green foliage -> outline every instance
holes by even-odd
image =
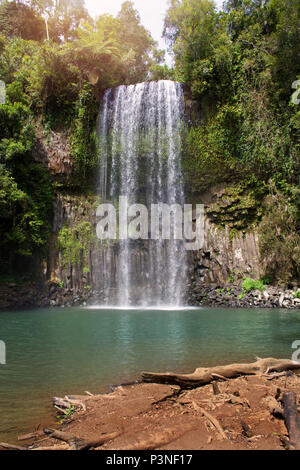
[[[28,6],[20,2],[4,0],[0,6],[0,35],[10,38],[18,36],[26,40],[36,40],[38,41],[44,39],[46,35],[44,20],[38,15]]]
[[[294,279],[299,279],[300,273],[300,224],[299,201],[300,193],[299,188],[288,189],[285,194],[279,191],[273,183],[270,188],[270,195],[266,198],[264,206],[264,217],[259,227],[259,243],[261,255],[265,266],[266,275],[273,281],[280,281],[286,284]],[[292,196],[287,194],[292,191]]]
[[[213,100],[220,95],[228,95],[232,87],[231,66],[232,59],[230,39],[226,33],[226,23],[215,10],[213,2],[208,0],[172,0],[165,21],[164,35],[173,48],[178,78],[188,83],[195,98],[201,98],[208,95]]]
[[[83,221],[72,227],[66,227],[62,228],[58,235],[58,242],[62,255],[65,266],[69,264],[83,266],[86,272],[88,272],[87,262],[89,253],[92,249],[97,241],[94,226],[88,221]]]
[[[87,176],[92,176],[92,172],[98,164],[98,161],[96,147],[96,132],[95,125],[97,113],[97,105],[91,85],[85,84],[80,93],[79,98],[76,104],[75,117],[72,123],[72,131],[70,140],[71,142],[71,150],[76,162],[77,179],[79,179],[78,186],[82,180],[86,181]],[[94,181],[92,177],[90,181]]]
[[[248,293],[249,292],[253,290],[260,290],[262,293],[265,289],[265,287],[263,281],[259,280],[254,280],[250,278],[247,278],[243,281],[242,286],[243,291]]]
[[[174,76],[188,84],[195,99],[199,101],[205,118],[199,127],[190,129],[187,138],[185,166],[188,184],[197,190],[204,190],[211,185],[229,181],[251,178],[267,182],[271,176],[277,182],[285,180],[291,184],[298,184],[299,160],[300,114],[296,106],[291,104],[292,84],[300,76],[300,3],[295,0],[267,0],[262,3],[258,0],[227,1],[223,12],[216,12],[213,2],[208,0],[172,0],[165,21],[165,36],[173,50],[175,58]]]
[[[207,214],[211,221],[217,225],[225,228],[226,226],[230,228],[230,236],[234,236],[235,232],[239,230],[244,230],[257,225],[261,217],[261,205],[266,192],[266,188],[255,179],[249,179],[248,181],[244,181],[234,184],[228,184],[224,189],[219,191],[219,194],[207,210]]]
[[[67,189],[88,191],[89,185],[93,184],[98,155],[95,140],[96,117],[99,106],[99,97],[106,88],[125,83],[135,83],[146,79],[150,68],[162,60],[162,52],[157,50],[156,45],[148,32],[141,24],[140,19],[131,2],[124,3],[118,16],[102,15],[94,22],[89,16],[82,0],[21,0],[5,1],[0,4],[0,79],[6,83],[7,103],[0,106],[0,248],[1,271],[9,275],[18,270],[18,266],[33,268],[33,259],[38,261],[44,256],[49,238],[52,207],[53,186],[47,171],[36,163],[33,151],[36,143],[36,126],[43,126],[46,140],[52,130],[67,130],[75,170]],[[76,229],[66,229],[59,235],[66,260],[85,263],[86,244],[91,242],[95,231],[89,226],[84,224]],[[46,41],[46,25],[43,16],[48,15],[48,29],[50,41]]]
[[[17,29],[10,40],[0,39],[0,78],[6,82],[9,101],[18,101],[19,112],[41,120],[46,129],[69,129],[70,141],[76,169],[73,186],[83,186],[90,177],[97,163],[95,147],[95,130],[96,116],[99,105],[99,94],[106,88],[125,83],[135,83],[146,79],[150,67],[162,60],[162,53],[156,49],[155,43],[145,28],[141,25],[139,16],[131,2],[124,2],[117,18],[107,15],[101,16],[94,22],[83,13],[79,14],[83,1],[67,0],[63,2],[30,1],[31,10],[36,16],[46,11],[49,15],[50,41],[39,42],[22,40]],[[67,14],[76,7],[78,15],[77,20],[59,33]],[[55,18],[58,23],[57,30],[53,38],[51,22]],[[79,18],[89,20],[80,23]],[[61,34],[64,38],[64,43],[59,38]],[[21,104],[29,108],[22,109]]]
[[[26,3],[37,16],[46,15],[48,16],[48,30],[50,39],[56,42],[71,40],[77,37],[77,30],[82,20],[91,20],[84,5],[84,0],[19,0],[18,4]],[[46,36],[46,26],[44,22],[44,30]]]
[[[99,19],[98,24],[94,25],[87,23],[83,23],[78,30],[78,38],[72,42],[66,43],[62,50],[64,61],[69,61],[81,71],[85,72],[85,78],[87,78],[93,74],[102,75],[102,79],[105,83],[105,75],[107,75],[107,67],[114,67],[116,61],[120,61],[121,56],[119,43],[118,43],[115,31],[106,31],[107,26],[106,22],[103,26]],[[97,81],[98,77],[94,79]]]
[[[131,1],[125,1],[117,18],[107,15],[100,16],[95,22],[86,22],[81,24],[77,31],[77,39],[64,45],[62,51],[66,61],[70,62],[80,70],[84,78],[103,89],[121,84],[129,84],[145,80],[151,66],[162,61],[162,52],[157,50],[156,45],[149,33],[140,23],[140,18]]]
[[[65,411],[64,409],[64,414],[59,414],[57,415],[57,419],[58,419],[60,424],[64,424],[69,421],[73,414],[75,413],[76,409],[74,405],[70,405]]]
[[[139,14],[134,8],[133,2],[127,0],[123,3],[117,18],[119,22],[119,26],[117,30],[117,37],[122,49],[123,62],[126,68],[127,74],[126,72],[127,77],[123,83],[127,84],[138,81],[144,81],[147,77],[148,72],[151,65],[161,62],[162,58],[162,53],[156,49],[157,45],[149,33],[141,24]]]
[[[218,201],[210,215],[216,223],[240,230],[260,220],[261,201],[266,194],[265,215],[260,227],[261,252],[266,264],[266,276],[288,282],[299,275],[299,207],[300,109],[291,102],[292,83],[300,78],[300,4],[298,0],[228,0],[223,11],[219,13],[211,0],[172,0],[166,16],[164,34],[174,54],[175,68],[170,68],[163,64],[163,55],[141,22],[132,2],[125,1],[118,16],[103,15],[94,21],[89,17],[82,0],[22,0],[4,1],[0,4],[0,79],[6,82],[7,103],[0,106],[0,203],[1,263],[2,269],[11,271],[17,256],[30,258],[37,251],[45,249],[49,235],[49,218],[51,214],[52,184],[46,171],[34,161],[35,127],[38,121],[48,133],[52,129],[68,129],[75,173],[72,177],[76,189],[86,187],[96,169],[95,123],[99,99],[104,89],[122,84],[136,83],[148,79],[170,79],[182,81],[188,85],[202,112],[201,124],[190,125],[186,136],[183,165],[188,188],[197,194],[215,185],[225,183],[229,188],[222,201]],[[85,248],[70,229],[76,252],[66,243],[66,258],[80,261],[79,251]],[[147,156],[151,150],[151,134],[140,142],[141,156]],[[48,21],[50,41],[46,41],[46,24],[42,17],[47,12]],[[143,182],[146,164],[141,162],[140,178]],[[271,177],[277,190],[267,187]]]
[[[204,124],[197,127],[191,127],[188,131],[185,144],[183,167],[185,171],[187,180],[191,183],[194,191],[200,191],[220,182],[229,181],[240,172],[242,172],[242,167],[236,159],[236,135],[238,131],[239,114],[237,108],[226,106],[219,111],[214,117],[208,119]]]
[[[52,202],[52,184],[46,170],[38,164],[32,161],[31,153],[34,143],[34,135],[31,123],[32,115],[22,88],[19,82],[14,81],[7,88],[7,104],[0,106],[0,196],[0,236],[1,263],[0,272],[12,273],[17,262],[24,257],[28,259],[38,250],[41,254],[45,249],[50,231],[50,221]]]
[[[166,65],[155,64],[150,67],[150,75],[149,80],[153,81],[166,80],[176,80],[175,70],[171,68],[170,68]]]
[[[271,283],[269,278],[267,277],[265,277],[261,279],[263,283],[263,284],[267,286],[267,285],[271,285],[269,284]]]
[[[297,291],[293,294],[293,297],[296,299],[300,299],[300,290],[299,290]]]
[[[264,207],[264,217],[259,229],[261,254],[266,268],[266,275],[272,282],[279,281],[286,283],[299,278],[299,234],[300,114],[299,107],[292,103],[292,85],[300,76],[300,2],[296,0],[232,0],[225,2],[224,11],[217,12],[211,0],[172,0],[166,17],[164,34],[174,52],[175,64],[173,76],[187,84],[192,92],[192,97],[198,101],[202,116],[201,123],[191,124],[186,136],[183,164],[188,188],[192,188],[193,192],[200,193],[215,185],[245,186],[249,189],[241,196],[226,197],[230,204],[219,201],[211,207],[210,215],[214,222],[218,224],[244,230],[246,226],[260,221],[262,200],[267,195]],[[271,178],[276,189],[268,186]]]
[[[31,256],[36,248],[45,248],[50,229],[49,218],[51,214],[52,198],[52,186],[47,173],[41,166],[32,164],[23,164],[18,167],[18,171],[14,179],[11,175],[1,164],[0,169],[0,180],[1,184],[0,199],[1,214],[0,219],[0,225],[1,239],[0,246],[3,253],[11,251],[13,256],[11,262],[18,255],[27,256]]]

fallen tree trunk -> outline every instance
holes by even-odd
[[[121,434],[116,432],[109,434],[100,436],[100,437],[90,440],[84,439],[70,433],[53,429],[48,428],[44,428],[44,433],[50,437],[56,439],[63,441],[69,444],[71,450],[87,450],[91,448],[95,448],[100,446],[106,442],[114,439]]]
[[[285,422],[289,435],[289,450],[300,450],[300,423],[298,414],[296,396],[294,392],[288,392],[283,394],[282,400],[284,408],[284,416]]]
[[[8,450],[16,450],[21,451],[28,450],[27,447],[19,446],[1,442],[0,444],[0,448],[1,447]]]
[[[239,364],[232,364],[224,366],[220,366],[209,368],[197,368],[194,373],[190,374],[163,373],[143,372],[141,374],[143,382],[149,382],[169,384],[179,385],[182,388],[192,388],[208,384],[220,377],[224,379],[235,378],[244,375],[260,375],[272,372],[280,372],[286,370],[300,369],[300,363],[286,359],[279,360],[281,359],[265,358],[267,359],[260,359],[253,363]]]

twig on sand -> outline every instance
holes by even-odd
[[[18,441],[22,441],[34,439],[44,434],[43,431],[39,430],[38,430],[31,433],[19,436],[18,439]]]
[[[207,418],[213,425],[217,430],[219,432],[223,439],[227,440],[228,439],[222,427],[217,419],[201,407],[194,401],[191,401],[192,404],[194,408]]]

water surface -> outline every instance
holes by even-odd
[[[160,371],[174,370],[188,373],[198,366],[224,364],[236,361],[252,361],[255,356],[266,357],[291,358],[293,341],[300,339],[300,311],[265,309],[222,309],[138,310],[70,308],[66,309],[45,309],[0,313],[0,340],[5,341],[7,350],[7,365],[0,365],[0,440],[14,439],[17,433],[30,431],[38,423],[45,424],[51,415],[55,417],[51,404],[51,397],[77,393],[107,391],[110,385],[136,378],[141,370]]]

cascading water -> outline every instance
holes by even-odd
[[[100,182],[99,191],[102,202],[107,201],[119,202],[119,196],[126,196],[129,204],[140,203],[150,208],[152,204],[164,203],[169,205],[178,204],[183,208],[184,200],[184,193],[181,163],[181,139],[183,123],[183,89],[180,83],[163,80],[158,82],[141,83],[136,85],[122,86],[105,91],[102,109],[100,115],[98,132],[101,160]],[[182,240],[163,240],[161,236],[156,240],[120,240],[106,247],[103,264],[105,272],[103,278],[106,304],[125,306],[133,305],[154,306],[168,305],[173,306],[183,305],[184,300],[186,277],[186,253]]]

